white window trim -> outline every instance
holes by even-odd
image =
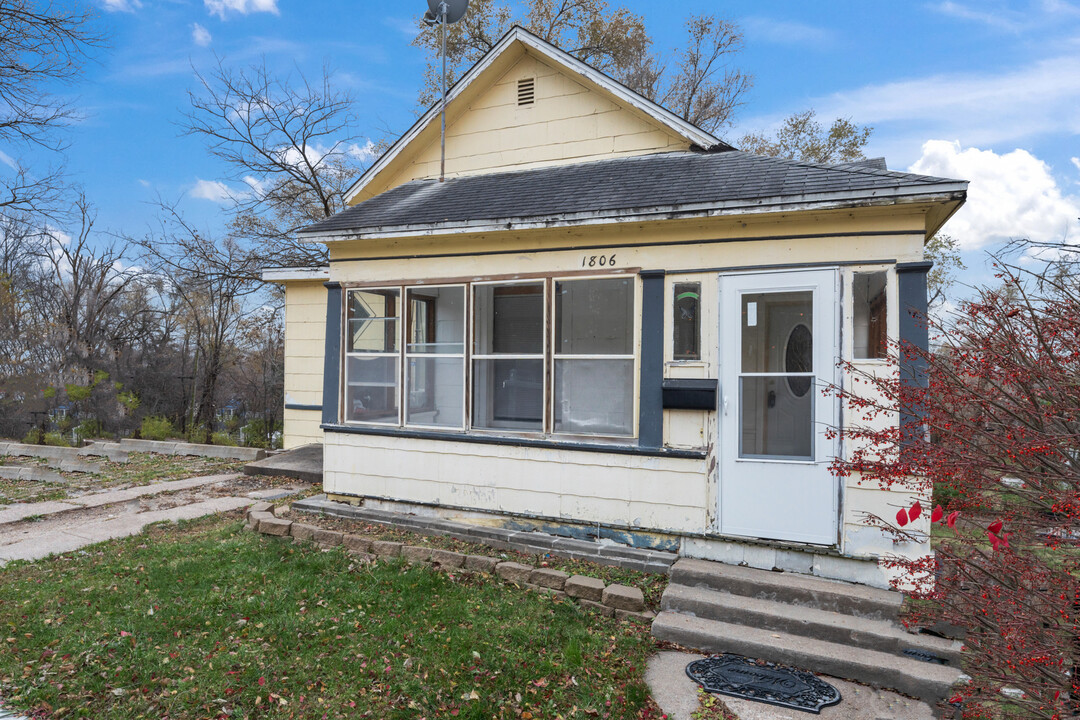
[[[394,284],[344,288],[343,299],[342,387],[341,420],[345,425],[418,430],[443,433],[449,437],[463,433],[499,437],[542,438],[570,442],[581,439],[598,440],[623,445],[632,443],[638,437],[637,416],[637,389],[640,377],[639,313],[640,291],[637,275],[632,273],[599,273],[586,275],[547,275],[540,277],[467,282]],[[634,353],[613,355],[595,354],[559,354],[555,352],[555,320],[554,287],[557,282],[619,278],[631,280],[634,309],[630,346]],[[556,360],[581,360],[632,361],[631,389],[632,403],[631,434],[622,435],[554,431],[556,397],[553,386]],[[543,362],[543,417],[541,430],[477,427],[473,425],[474,378],[473,365],[474,360],[539,360]],[[479,354],[475,352],[475,290],[484,286],[537,285],[543,286],[544,352],[536,354]],[[464,354],[434,353],[410,353],[408,349],[408,294],[410,290],[461,287],[465,295]],[[408,360],[420,358],[447,358],[463,360],[463,426],[430,425],[408,422]],[[350,420],[347,404],[349,381],[348,361],[350,357],[368,358],[392,357],[397,359],[397,421]],[[397,290],[399,303],[396,334],[399,350],[394,353],[348,352],[348,302],[350,293],[384,291]]]

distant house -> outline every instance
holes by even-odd
[[[965,200],[966,182],[888,171],[882,160],[828,166],[763,157],[739,151],[520,28],[515,28],[449,91],[445,182],[439,182],[440,133],[437,107],[428,112],[358,180],[348,193],[351,208],[300,233],[329,247],[330,268],[266,270],[265,278],[286,285],[285,446],[324,442],[325,490],[333,498],[384,508],[472,517],[569,534],[587,533],[707,558],[884,585],[889,575],[877,562],[884,553],[924,553],[922,544],[898,545],[862,521],[868,511],[889,517],[912,498],[830,474],[829,461],[844,450],[827,431],[852,419],[822,387],[849,381],[836,367],[840,358],[881,373],[888,338],[927,344],[924,244]]]

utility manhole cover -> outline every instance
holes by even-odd
[[[817,714],[825,707],[841,702],[841,694],[837,689],[811,673],[734,654],[723,654],[692,662],[686,668],[687,675],[707,691]]]

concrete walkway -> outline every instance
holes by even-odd
[[[90,494],[66,500],[16,504],[0,507],[0,525],[21,521],[26,519],[128,502],[141,497],[192,489],[228,481],[237,478],[236,474],[225,474],[192,478]]]
[[[936,716],[928,704],[891,692],[883,691],[825,676],[820,677],[838,688],[843,698],[839,704],[823,709],[818,717],[837,720],[933,720]],[[652,696],[671,720],[689,720],[699,704],[698,685],[687,676],[685,670],[688,663],[706,656],[690,653],[666,651],[653,656],[649,661],[646,677]],[[810,714],[766,704],[724,696],[718,696],[730,710],[742,720],[805,720]]]
[[[178,480],[91,494],[61,501],[15,504],[0,509],[0,565],[16,560],[36,560],[58,553],[70,552],[95,543],[137,534],[151,523],[189,519],[242,508],[265,496],[286,496],[295,493],[298,488],[267,488],[244,492],[228,485],[242,477],[236,473]]]
[[[290,477],[312,483],[321,483],[323,479],[323,444],[310,444],[297,447],[287,451],[272,454],[260,460],[247,464],[242,471],[249,475],[261,475],[281,477]]]
[[[68,552],[99,542],[138,534],[149,524],[164,521],[174,522],[237,509],[252,504],[252,499],[237,497],[221,497],[162,510],[126,514],[74,525],[67,529],[56,530],[43,537],[31,537],[24,540],[0,547],[0,564],[16,560],[37,560],[53,554]]]

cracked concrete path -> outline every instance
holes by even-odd
[[[238,474],[224,474],[191,478],[89,494],[60,501],[15,504],[0,508],[0,526],[21,521],[29,518],[50,516],[55,514],[122,503],[142,497],[192,489],[237,479]]]
[[[0,564],[16,560],[37,560],[53,554],[74,551],[91,544],[138,534],[147,525],[157,522],[199,518],[206,515],[238,509],[253,503],[251,499],[244,497],[220,497],[160,510],[145,512],[127,513],[112,517],[90,521],[29,538],[0,547]]]
[[[0,509],[0,566],[14,560],[37,560],[54,554],[74,551],[91,544],[138,534],[147,525],[158,522],[185,520],[238,509],[251,504],[262,494],[293,494],[298,488],[259,489],[250,492],[235,483],[244,476],[237,474],[224,474],[191,478],[89,494],[61,501],[17,504]]]

